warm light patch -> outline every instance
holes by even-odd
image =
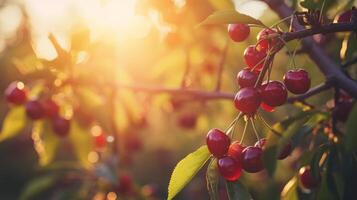
[[[117,197],[116,193],[112,192],[109,192],[107,195],[107,200],[116,200],[117,198]]]
[[[97,136],[101,135],[102,133],[102,128],[100,126],[96,125],[91,128],[91,132],[92,136],[96,137]]]
[[[99,158],[99,156],[97,152],[93,151],[91,151],[88,155],[88,160],[90,163],[94,163],[93,164],[98,162]]]

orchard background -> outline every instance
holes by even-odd
[[[95,199],[226,199],[356,199],[355,188],[357,184],[357,108],[354,104],[357,96],[357,42],[356,38],[357,24],[356,2],[352,0],[286,0],[266,0],[262,1],[242,0],[38,0],[2,0],[0,4],[0,86],[1,92],[0,173],[0,199]],[[265,106],[248,113],[234,102],[235,94],[242,90],[237,83],[237,73],[248,66],[243,53],[249,45],[258,45],[256,35],[263,29],[275,30],[264,38],[270,44],[277,39],[276,47],[261,65],[256,90],[265,79],[283,81],[284,74],[295,68],[306,70],[311,80],[311,89],[301,94],[288,93],[281,106],[271,109]],[[215,127],[230,135],[229,143],[244,138],[244,146],[252,146],[261,138],[268,138],[260,158],[263,168],[256,173],[249,173],[246,166],[239,176],[228,182],[217,169],[216,161],[206,147],[206,134]],[[250,33],[239,42],[233,41],[226,24],[238,24],[249,26]],[[288,141],[291,147],[285,160],[277,160],[276,155]],[[310,171],[308,175],[302,173],[307,165]],[[248,122],[256,126],[245,126]]]

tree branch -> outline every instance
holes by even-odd
[[[347,77],[340,68],[322,48],[315,43],[311,37],[306,37],[308,36],[319,33],[324,31],[333,32],[334,29],[338,29],[342,31],[346,31],[350,30],[357,31],[356,22],[339,24],[340,25],[330,24],[332,25],[323,26],[326,28],[315,28],[304,30],[305,28],[302,26],[295,20],[293,23],[294,30],[298,30],[294,33],[285,33],[286,35],[281,37],[287,37],[284,39],[305,37],[306,38],[301,39],[301,42],[306,53],[309,55],[310,59],[314,61],[319,69],[325,76],[328,82],[332,83],[336,86],[343,89],[356,99],[357,97],[357,82]],[[263,0],[268,4],[271,9],[275,12],[282,18],[292,15],[295,12],[282,1],[268,0]]]
[[[287,102],[289,103],[293,103],[297,101],[301,101],[306,99],[312,96],[329,89],[332,87],[332,84],[328,82],[325,82],[315,87],[310,89],[309,91],[304,94],[300,95],[298,95],[288,98]]]

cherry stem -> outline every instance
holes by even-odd
[[[236,125],[237,122],[242,118],[243,114],[240,112],[236,118],[230,123],[228,127],[225,131],[226,134],[229,135],[231,135],[229,133],[231,132],[231,128]]]
[[[245,132],[246,134],[247,127],[249,123],[248,121],[245,121],[245,125],[243,131],[240,142],[240,144],[242,144],[245,137]]]
[[[254,133],[255,133],[257,140],[258,142],[260,139],[260,138],[255,125],[253,118],[250,118],[250,121],[252,125]]]
[[[270,29],[277,26],[278,25],[293,17],[295,15],[291,15],[282,19],[270,26]]]
[[[273,129],[266,121],[261,115],[257,114],[259,119],[261,120],[266,127],[276,135],[280,137],[282,137],[282,133],[279,132]]]

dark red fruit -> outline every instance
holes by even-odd
[[[258,91],[254,88],[252,87],[249,87],[245,88],[240,89],[236,95],[234,100],[235,106],[237,109],[246,114],[251,115],[255,114],[261,102],[260,95]]]
[[[255,84],[258,78],[258,73],[250,71],[249,69],[242,69],[237,75],[237,81],[238,85],[242,88],[249,87],[254,87]]]
[[[99,149],[104,149],[102,148],[106,147],[107,142],[105,134],[98,134],[100,135],[94,136],[94,143],[96,148]]]
[[[183,113],[180,117],[179,115],[178,123],[180,127],[187,129],[191,129],[195,128],[197,120],[197,118],[198,118],[196,113],[192,113],[191,112],[187,113]]]
[[[308,189],[312,189],[316,188],[319,184],[321,179],[320,177],[318,178],[313,177],[310,166],[305,166],[301,168],[300,168],[299,172],[299,176],[301,183],[304,187]]]
[[[242,157],[243,169],[248,172],[251,173],[255,173],[260,171],[263,170],[263,166],[262,157],[263,152],[261,148],[259,147],[250,146],[246,148],[245,148],[242,153]]]
[[[311,82],[308,72],[303,69],[298,69],[296,70],[289,70],[284,76],[284,83],[287,89],[291,92],[295,94],[302,94],[307,92],[310,88]]]
[[[266,56],[266,52],[264,51],[258,51],[255,46],[256,45],[251,45],[247,47],[244,52],[244,58],[245,62],[248,66],[248,68],[253,69],[253,68],[258,71],[262,71],[261,70],[264,64],[264,59]]]
[[[45,115],[46,117],[53,118],[53,117],[58,116],[59,110],[59,105],[58,107],[57,103],[50,99],[48,99],[43,102],[44,112],[45,110]]]
[[[257,48],[261,51],[267,52],[270,49],[278,44],[279,40],[278,38],[274,38],[268,39],[269,35],[275,34],[278,32],[274,29],[262,29],[257,35]]]
[[[241,163],[239,162],[235,159],[229,156],[225,156],[225,157],[219,159],[217,163],[219,172],[220,172],[221,176],[223,176],[226,180],[233,181],[237,180],[240,176],[241,175],[242,167]]]
[[[345,122],[348,120],[349,116],[350,113],[355,103],[352,97],[345,93],[341,92],[341,95],[339,99],[339,103],[333,107],[333,114],[336,118],[338,121]]]
[[[236,142],[232,143],[229,148],[228,151],[228,155],[235,159],[239,162],[241,162],[242,156],[242,151],[243,151],[245,147],[241,145],[237,140]]]
[[[351,21],[352,14],[352,10],[349,10],[344,12],[338,16],[337,17],[335,21],[337,21],[339,23],[347,23]]]
[[[267,142],[267,139],[265,138],[263,138],[261,139],[255,143],[254,147],[258,147],[262,149],[264,149]]]
[[[218,129],[211,129],[208,133],[206,138],[206,142],[209,150],[215,157],[219,158],[223,156],[227,153],[230,143],[230,138],[222,131]]]
[[[262,102],[260,106],[260,108],[261,108],[266,111],[269,112],[274,112],[275,111],[275,107],[270,106],[266,104],[263,102]]]
[[[281,160],[285,159],[287,157],[291,154],[292,150],[292,146],[291,142],[288,142],[288,143],[284,145],[280,151],[279,156],[278,154],[278,159]]]
[[[64,118],[59,116],[52,118],[52,127],[55,133],[59,136],[64,137],[68,135],[69,134],[70,126],[70,120]]]
[[[250,29],[248,25],[244,24],[229,24],[228,27],[228,32],[231,39],[236,42],[240,42],[246,40],[249,35],[250,31]]]
[[[22,82],[14,82],[10,84],[5,91],[5,95],[8,102],[11,103],[18,105],[25,103],[27,100],[28,91],[27,89]]]
[[[276,107],[282,105],[286,102],[287,98],[287,92],[285,87],[281,82],[277,81],[271,81],[271,82],[263,84],[261,87],[261,93],[262,101],[266,104],[272,107]]]
[[[34,120],[37,120],[43,117],[44,115],[44,109],[42,103],[37,100],[31,100],[33,101],[28,101],[26,104],[26,113],[28,117]]]

